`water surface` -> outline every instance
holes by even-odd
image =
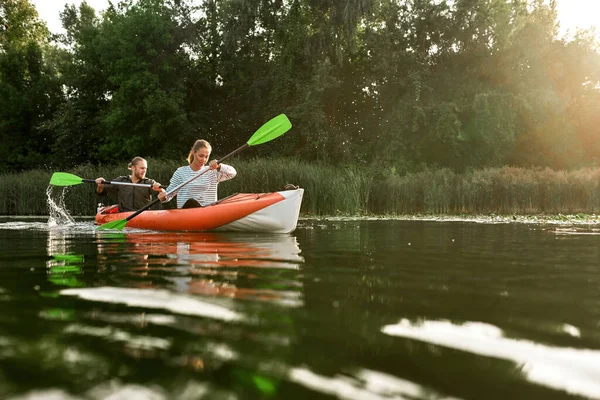
[[[301,221],[297,230],[289,235],[190,233],[168,233],[126,229],[124,233],[95,231],[91,221],[0,220],[0,399],[37,398],[102,399],[114,396],[136,399],[301,399],[312,398],[371,399],[537,399],[600,398],[600,254],[597,231],[590,227],[578,230],[532,224],[414,221]]]

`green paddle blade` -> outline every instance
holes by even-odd
[[[61,172],[55,172],[52,176],[50,181],[50,185],[59,186],[71,186],[83,183],[82,182],[82,178],[72,174]]]
[[[272,140],[282,135],[286,132],[292,127],[291,123],[285,114],[280,114],[269,121],[259,128],[246,143],[250,146],[261,144]]]
[[[123,230],[127,223],[127,219],[121,219],[119,220],[115,220],[99,226],[96,228],[99,230],[107,230],[112,229],[119,230]]]

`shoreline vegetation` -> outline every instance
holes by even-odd
[[[585,168],[567,171],[557,171],[547,168],[532,169],[509,167],[489,168],[458,173],[446,168],[427,170],[399,175],[393,168],[372,168],[353,165],[345,167],[323,163],[307,163],[297,158],[257,158],[231,161],[238,171],[237,178],[219,185],[219,199],[237,192],[266,192],[284,189],[285,184],[293,184],[306,189],[301,214],[303,218],[343,217],[428,218],[478,218],[482,216],[489,220],[519,219],[526,215],[528,219],[554,220],[597,221],[600,213],[600,168]],[[53,170],[32,170],[19,173],[0,174],[0,215],[48,215],[48,197],[65,206],[72,216],[88,216],[94,214],[98,203],[111,204],[111,199],[95,196],[95,185],[86,183],[66,188],[48,186]],[[117,165],[84,165],[66,171],[87,179],[94,179],[99,176],[109,179],[129,173],[124,162]],[[175,169],[184,164],[184,160],[166,161],[149,158],[148,176],[166,185]],[[176,202],[172,201],[160,206],[171,209]]]

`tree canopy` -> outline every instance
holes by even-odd
[[[28,0],[2,0],[0,10],[0,173],[40,167],[66,168],[87,162],[100,163],[125,160],[136,155],[183,159],[197,137],[211,141],[216,157],[242,145],[254,130],[276,114],[286,113],[294,125],[294,135],[255,150],[252,154],[295,155],[303,159],[383,167],[398,171],[418,170],[428,166],[460,170],[506,165],[569,168],[595,164],[600,158],[600,51],[592,33],[583,31],[569,39],[559,37],[555,2],[538,0],[288,0],[116,0],[100,16],[85,1],[78,7],[66,4],[61,15],[65,34],[52,36]]]

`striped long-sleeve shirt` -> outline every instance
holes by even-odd
[[[224,164],[220,164],[220,170],[211,170],[204,172],[210,167],[206,166],[197,171],[193,171],[190,166],[184,166],[177,169],[171,178],[170,183],[166,191],[170,192],[181,184],[202,173],[203,175],[183,186],[177,193],[177,207],[182,208],[186,201],[191,198],[195,199],[203,206],[217,201],[217,189],[218,183],[235,177],[237,173],[234,167]],[[168,196],[165,201],[170,201],[175,194]]]

